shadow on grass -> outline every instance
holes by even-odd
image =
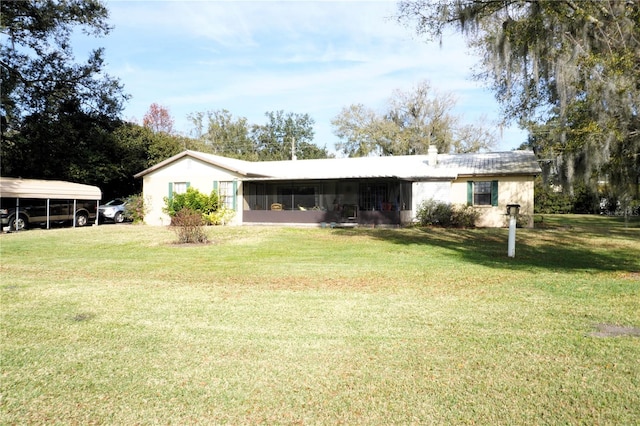
[[[448,250],[466,261],[485,266],[503,269],[534,269],[538,268],[561,271],[579,270],[614,271],[636,273],[640,271],[640,250],[633,250],[628,247],[630,241],[640,241],[640,228],[630,232],[605,230],[592,230],[588,232],[578,228],[542,230],[538,229],[518,229],[516,233],[516,257],[512,258],[507,257],[508,229],[452,229],[430,228],[411,228],[402,230],[365,230],[371,237],[403,245],[422,245],[436,247]],[[339,231],[345,235],[362,235],[363,230],[344,229]],[[599,242],[585,243],[585,238],[597,237]],[[607,248],[600,247],[603,242],[607,242]]]

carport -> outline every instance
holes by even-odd
[[[98,209],[102,194],[99,187],[65,181],[51,180],[25,179],[18,178],[0,177],[0,197],[5,198],[15,198],[16,219],[19,217],[21,199],[41,199],[46,201],[46,225],[48,230],[50,227],[50,204],[51,200],[73,200],[73,227],[76,227],[76,217],[77,203],[79,200],[96,202],[96,216],[95,223],[98,224]]]

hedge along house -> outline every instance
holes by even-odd
[[[143,195],[149,209],[145,217],[145,223],[153,225],[168,225],[171,219],[163,212],[165,198],[193,187],[204,193],[216,190],[225,204],[236,211],[232,224],[349,224],[397,226],[411,224],[421,203],[426,200],[432,199],[453,204],[472,205],[481,212],[476,225],[483,227],[501,227],[506,225],[506,204],[520,204],[522,214],[531,226],[533,214],[534,179],[541,171],[533,153],[529,151],[463,154],[438,154],[435,147],[431,147],[428,155],[252,162],[193,151],[184,151],[135,175],[143,180]]]

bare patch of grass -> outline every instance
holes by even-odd
[[[591,333],[591,336],[598,337],[614,337],[627,336],[640,337],[640,327],[626,326],[617,325],[613,324],[600,324],[596,325],[597,331]]]

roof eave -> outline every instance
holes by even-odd
[[[537,176],[541,174],[541,172],[533,172],[511,172],[507,173],[503,172],[490,172],[468,173],[462,173],[458,174],[457,178],[468,178],[473,177],[492,176],[500,177],[513,176]]]

